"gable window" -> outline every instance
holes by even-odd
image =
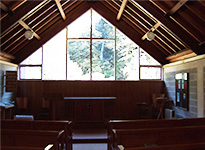
[[[49,41],[42,46],[39,58],[41,58],[41,62],[37,63],[33,62],[27,62],[26,60],[20,64],[20,79],[31,79],[54,80],[127,80],[131,80],[133,81],[143,79],[161,79],[161,65],[135,43],[126,36],[96,12],[92,9],[91,9],[77,19],[66,28],[60,32]],[[28,74],[33,70],[38,73],[38,75]]]

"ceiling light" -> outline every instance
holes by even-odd
[[[147,34],[147,40],[151,41],[154,40],[155,36],[156,35],[152,32],[150,30]]]
[[[24,35],[25,35],[25,37],[29,40],[31,40],[33,37],[33,32],[31,30],[27,30]]]

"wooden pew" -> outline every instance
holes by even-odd
[[[1,146],[1,150],[53,150],[53,144],[50,144],[44,147],[32,147],[18,146]]]
[[[121,145],[117,148],[120,150],[204,150],[205,146],[205,142],[201,143],[194,143],[184,144],[168,145],[159,146],[145,147],[139,147],[125,148]]]
[[[44,146],[52,143],[54,146],[54,150],[59,150],[61,149],[60,144],[62,137],[63,139],[64,134],[64,130],[58,131],[51,131],[45,130],[47,131],[39,130],[26,130],[8,129],[2,129],[1,132],[1,145],[4,146],[13,146],[32,147],[44,147]]]
[[[122,145],[126,148],[133,147],[142,147],[146,145],[146,144],[150,144],[153,143],[160,146],[165,145],[171,145],[182,144],[195,143],[204,142],[205,140],[205,126],[186,126],[182,127],[178,127],[158,128],[136,129],[113,129],[114,134],[117,136],[117,140],[115,144],[113,145]],[[113,148],[113,149],[117,149],[117,146]]]
[[[70,121],[49,121],[35,120],[31,121],[25,120],[2,120],[1,123],[1,128],[3,129],[7,129],[30,130],[50,130],[57,131],[64,130],[65,135],[64,140],[65,146],[66,150],[72,150],[72,122]],[[64,145],[64,144],[62,145],[63,147]]]
[[[113,135],[112,129],[137,129],[150,128],[154,128],[171,127],[189,126],[205,125],[205,118],[188,118],[184,119],[170,119],[152,120],[112,120],[108,121],[108,142],[108,150],[111,150],[111,147],[117,147],[111,144],[116,143],[116,137],[113,137],[116,135]]]

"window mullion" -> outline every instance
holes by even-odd
[[[92,9],[90,10],[91,12],[91,19],[90,22],[91,20],[90,33],[90,80],[92,80]]]

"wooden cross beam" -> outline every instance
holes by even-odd
[[[64,20],[66,20],[66,16],[63,9],[61,4],[59,0],[55,0],[57,6],[60,12],[63,19]]]
[[[28,30],[32,31],[34,36],[39,40],[41,39],[39,35],[32,30],[24,21],[20,20],[21,21],[18,21],[20,25],[21,25],[27,30]]]
[[[15,13],[13,11],[2,2],[0,0],[0,8],[10,15],[13,15]]]
[[[165,16],[171,16],[172,15],[182,7],[188,0],[180,0],[170,11],[165,14]]]
[[[121,17],[125,7],[126,7],[126,5],[128,1],[129,0],[123,0],[123,2],[122,3],[119,11],[116,19],[119,21]]]
[[[141,40],[145,40],[149,31],[150,31],[154,32],[161,24],[162,23],[158,22],[146,33],[145,34],[141,39]]]

